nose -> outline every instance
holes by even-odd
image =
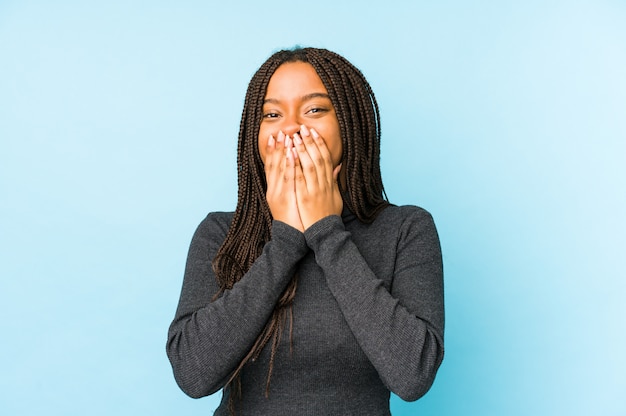
[[[284,116],[283,122],[280,127],[283,133],[291,137],[296,133],[300,133],[300,126],[301,124],[298,116],[294,115]]]

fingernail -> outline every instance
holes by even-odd
[[[285,138],[285,147],[291,147],[292,143],[292,139],[287,135]]]
[[[281,131],[283,130],[279,131],[277,139],[278,142],[283,142],[285,138],[285,136],[283,132]]]
[[[295,133],[294,136],[294,141],[297,145],[301,145],[303,143],[302,140],[298,134],[299,133]]]
[[[312,135],[314,139],[318,139],[320,137],[318,133],[317,133],[315,129],[311,128],[310,130],[311,134]]]
[[[309,136],[310,133],[308,129],[305,125],[301,125],[300,128],[301,133],[303,137],[305,137]]]

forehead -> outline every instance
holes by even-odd
[[[313,93],[322,93],[327,94],[327,91],[321,79],[311,64],[303,62],[287,62],[278,67],[270,79],[266,93],[266,98],[281,99],[279,98],[297,97]]]

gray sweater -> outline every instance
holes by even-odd
[[[179,304],[168,334],[167,351],[177,383],[185,393],[194,398],[210,395],[221,389],[263,329],[279,297],[294,274],[298,273],[298,287],[293,306],[294,326],[291,352],[288,333],[282,338],[274,364],[269,397],[264,396],[271,345],[266,346],[259,358],[245,366],[241,375],[243,396],[238,415],[389,415],[390,390],[406,401],[416,400],[429,390],[443,357],[444,316],[442,262],[438,236],[430,213],[415,206],[389,206],[369,225],[361,223],[350,212],[321,219],[303,233],[281,222],[274,221],[271,240],[264,247],[262,254],[242,279],[215,301],[210,301],[219,288],[210,265],[224,239],[232,218],[232,213],[211,213],[199,226],[191,242]],[[227,387],[215,415],[226,415],[229,391]]]

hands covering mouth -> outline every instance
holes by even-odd
[[[338,187],[337,180],[342,164],[335,167],[328,148],[324,140],[315,129],[310,129],[301,124],[300,132],[289,136],[280,131],[276,138],[270,134],[266,148],[265,170],[267,185],[266,199],[274,219],[285,223],[303,232],[320,219],[332,215],[341,215],[343,203]]]

